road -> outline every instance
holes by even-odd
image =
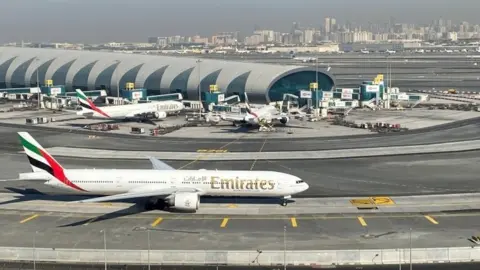
[[[361,148],[391,146],[416,145],[480,139],[480,127],[478,117],[445,125],[429,128],[423,131],[414,131],[408,134],[372,134],[353,136],[321,138],[281,138],[269,139],[268,137],[260,139],[250,139],[246,134],[240,134],[235,139],[209,138],[168,138],[164,137],[160,138],[145,137],[140,139],[127,135],[117,137],[113,134],[102,134],[91,140],[88,135],[71,133],[67,130],[59,130],[45,131],[30,127],[1,127],[0,132],[2,139],[0,150],[5,151],[20,151],[21,147],[18,141],[16,131],[29,131],[36,140],[45,148],[59,146],[85,148],[146,151],[195,152],[200,149],[217,149],[221,148],[230,152],[258,152],[261,148],[262,152],[284,151],[328,150],[339,149]]]

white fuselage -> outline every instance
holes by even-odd
[[[178,112],[184,109],[183,103],[176,101],[161,101],[157,102],[154,102],[135,104],[99,107],[99,109],[106,113],[110,118],[119,119],[131,118],[136,114],[153,113],[157,112],[158,113],[171,113]],[[94,111],[81,111],[76,114],[91,118],[107,118],[107,117],[98,112]]]
[[[263,107],[258,109],[252,109],[252,114],[248,113],[245,117],[245,122],[252,124],[258,124],[260,120],[261,121],[271,122],[272,116],[278,113],[277,109],[273,106],[271,105],[267,105]]]
[[[65,170],[65,175],[71,182],[85,191],[79,191],[81,193],[91,193],[101,195],[111,195],[136,191],[143,191],[156,190],[170,188],[180,188],[184,187],[195,188],[201,191],[201,195],[214,196],[246,196],[253,197],[257,196],[274,197],[288,196],[308,190],[308,185],[296,176],[283,173],[267,171],[224,171],[202,170],[134,170],[98,169],[72,169],[70,170]],[[77,190],[68,186],[63,183],[44,174],[44,179],[48,180],[45,184],[53,187],[70,191],[77,191]]]

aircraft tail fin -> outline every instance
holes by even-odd
[[[47,173],[55,179],[72,188],[81,191],[85,191],[73,183],[66,177],[64,168],[32,137],[29,133],[25,132],[18,132],[19,138],[34,173]]]
[[[82,110],[90,112],[96,112],[104,116],[105,117],[110,118],[110,116],[103,111],[94,104],[80,89],[76,89],[77,96],[78,100],[79,103],[82,108]]]

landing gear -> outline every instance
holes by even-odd
[[[164,200],[160,199],[154,200],[149,199],[151,200],[147,200],[147,201],[144,206],[144,208],[146,211],[157,210],[164,210],[167,206],[167,205]]]
[[[281,205],[285,207],[287,206],[288,202],[288,200],[286,199],[282,199]]]

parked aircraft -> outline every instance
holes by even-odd
[[[170,166],[152,157],[150,158],[153,168],[149,170],[141,169],[64,169],[28,132],[19,132],[20,141],[27,156],[33,172],[19,174],[19,180],[44,180],[46,185],[63,190],[84,194],[106,195],[106,196],[76,201],[80,203],[113,201],[131,199],[146,199],[145,209],[167,209],[196,212],[199,208],[201,195],[213,196],[254,197],[268,197],[281,198],[283,207],[287,205],[287,200],[293,195],[309,189],[309,185],[299,178],[289,174],[271,171],[254,171],[202,170],[176,170]]]
[[[272,105],[266,105],[259,108],[252,108],[249,103],[247,94],[245,92],[245,98],[246,114],[221,114],[221,120],[232,122],[232,124],[236,126],[241,125],[247,125],[270,126],[273,124],[273,121],[278,121],[285,125],[289,122],[290,118],[288,114],[279,112],[279,109]]]
[[[386,53],[389,54],[396,54],[396,51],[394,50],[388,50],[387,48]]]
[[[83,110],[77,112],[77,115],[83,116],[87,118],[114,119],[138,119],[142,120],[147,119],[163,119],[167,117],[167,113],[171,113],[178,112],[184,109],[183,103],[176,101],[163,101],[144,103],[113,106],[98,107],[79,89],[76,90],[79,103]]]
[[[293,57],[294,60],[304,62],[304,63],[311,62],[315,62],[316,60],[316,58],[314,57]]]

